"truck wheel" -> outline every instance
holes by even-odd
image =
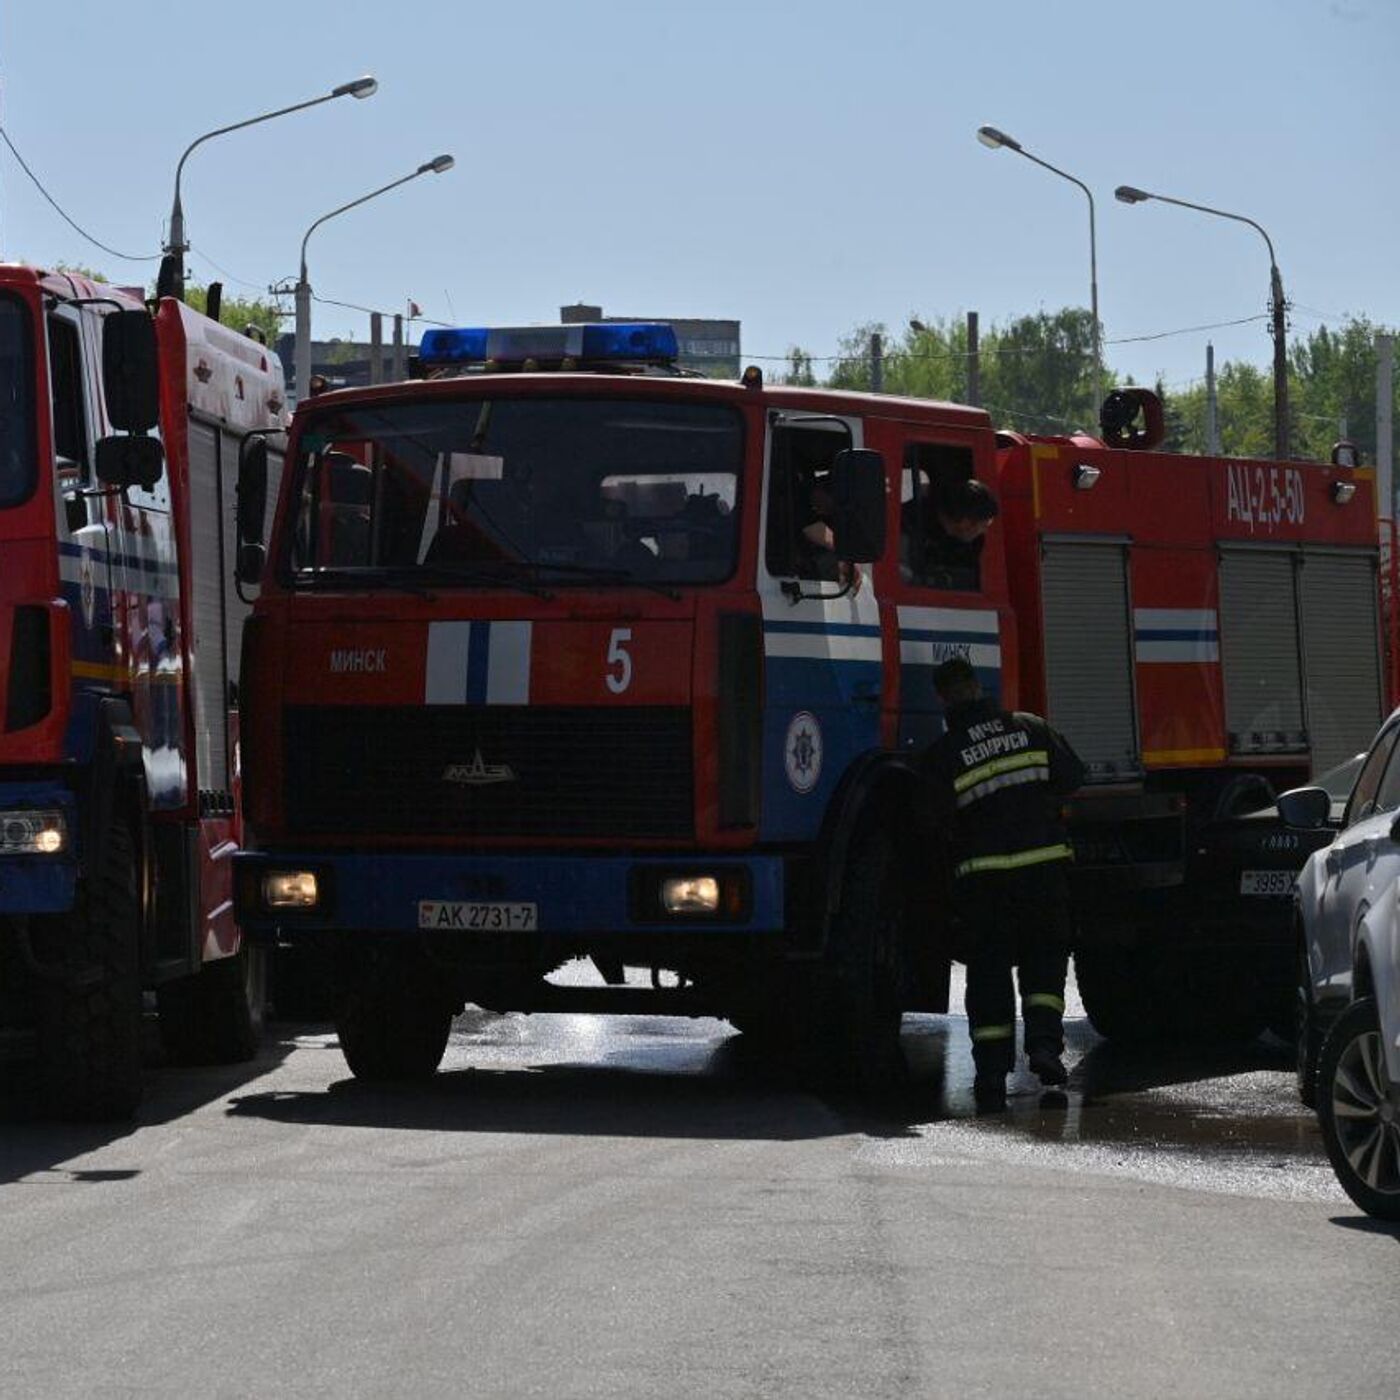
[[[1304,950],[1300,942],[1297,959],[1298,967],[1295,1009],[1296,1050],[1295,1069],[1297,1090],[1300,1101],[1307,1108],[1316,1110],[1319,1067],[1324,1038],[1312,992],[1311,975]]]
[[[38,1024],[41,1086],[48,1106],[61,1117],[85,1121],[112,1121],[131,1117],[140,1101],[142,1004],[140,976],[141,896],[136,844],[129,824],[117,817],[105,837],[101,866],[79,882],[75,906],[68,916],[35,922],[42,939],[41,956],[62,966],[64,978],[43,983]]]
[[[334,1001],[330,981],[329,960],[318,945],[297,943],[289,946],[279,946],[271,951],[269,962],[269,995],[273,1015],[280,1020],[307,1021],[329,1021],[334,1015]]]
[[[453,1008],[441,1000],[424,970],[404,959],[368,959],[342,991],[334,1020],[344,1056],[355,1078],[372,1081],[427,1079],[436,1072],[446,1048],[453,1018]]]
[[[265,1014],[267,949],[244,942],[237,954],[207,963],[197,974],[162,985],[157,992],[161,1040],[170,1059],[177,1064],[202,1065],[239,1063],[254,1059],[261,1038]]]
[[[1076,982],[1090,1021],[1099,1034],[1120,1044],[1140,1044],[1163,1038],[1169,1030],[1168,1008],[1164,1004],[1166,994],[1157,986],[1154,976],[1155,960],[1132,949],[1113,947],[1094,947],[1075,950],[1074,958]]]
[[[1225,1041],[1244,1042],[1255,1040],[1265,1028],[1267,1020],[1258,985],[1248,969],[1227,959],[1213,964],[1199,957],[1191,969],[1176,960],[1168,961],[1162,991],[1174,1001],[1173,1029],[1185,1043],[1204,1043]]]
[[[890,1088],[904,1076],[904,1062],[899,1042],[902,1015],[900,1005],[900,963],[908,896],[895,840],[885,829],[873,825],[858,839],[850,854],[839,907],[832,928],[824,1029],[832,1070],[866,1092]]]
[[[1400,1129],[1393,1096],[1388,1091],[1388,1079],[1375,999],[1367,998],[1352,1003],[1336,1022],[1326,1040],[1318,1076],[1319,1115],[1324,1142],[1339,1183],[1355,1203],[1371,1217],[1400,1222]]]

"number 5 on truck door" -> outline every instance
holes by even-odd
[[[605,677],[608,688],[615,694],[621,694],[627,690],[631,683],[633,674],[632,656],[625,646],[632,640],[632,630],[628,628],[614,628],[611,634],[607,654],[607,665],[617,669],[608,671]]]

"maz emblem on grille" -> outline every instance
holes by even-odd
[[[442,781],[467,785],[482,785],[517,781],[517,775],[508,764],[486,764],[478,748],[469,764],[449,764],[443,772]]]

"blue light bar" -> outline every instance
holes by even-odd
[[[665,323],[614,323],[587,323],[583,328],[583,359],[588,360],[617,360],[674,361],[678,356],[678,344],[673,327]]]
[[[466,364],[492,362],[505,366],[519,366],[529,359],[552,366],[569,359],[581,367],[598,362],[672,363],[679,355],[674,329],[667,323],[615,322],[533,327],[429,329],[422,334],[418,358],[425,364]]]

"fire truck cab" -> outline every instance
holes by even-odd
[[[232,581],[232,511],[238,440],[247,429],[275,427],[283,417],[281,366],[265,347],[167,298],[151,312],[136,295],[75,275],[0,265],[0,544],[5,560],[0,590],[0,1048],[37,1059],[47,1106],[67,1116],[108,1117],[129,1114],[140,1096],[143,989],[155,989],[166,1047],[177,1057],[207,1061],[251,1056],[259,1018],[261,954],[245,953],[232,915],[230,858],[239,839],[236,721],[232,711],[243,612]]]
[[[726,384],[680,374],[669,326],[613,324],[425,333],[422,380],[325,394],[298,408],[272,538],[244,529],[244,577],[262,588],[244,635],[242,722],[248,842],[235,862],[238,918],[254,936],[319,946],[340,989],[338,1027],[350,1068],[367,1077],[430,1073],[440,1061],[452,1016],[467,1000],[495,1010],[582,1010],[710,1014],[863,1075],[888,1069],[903,1009],[946,1009],[948,973],[937,862],[919,848],[911,758],[941,727],[931,674],[941,658],[968,655],[990,691],[1015,697],[1018,659],[1002,535],[993,533],[976,565],[955,579],[931,560],[924,538],[930,491],[949,478],[996,479],[996,443],[986,413],[957,405],[764,385],[757,370]],[[550,975],[577,956],[596,963],[602,985],[562,985]],[[263,467],[254,446],[244,467],[246,489],[256,496]]]

